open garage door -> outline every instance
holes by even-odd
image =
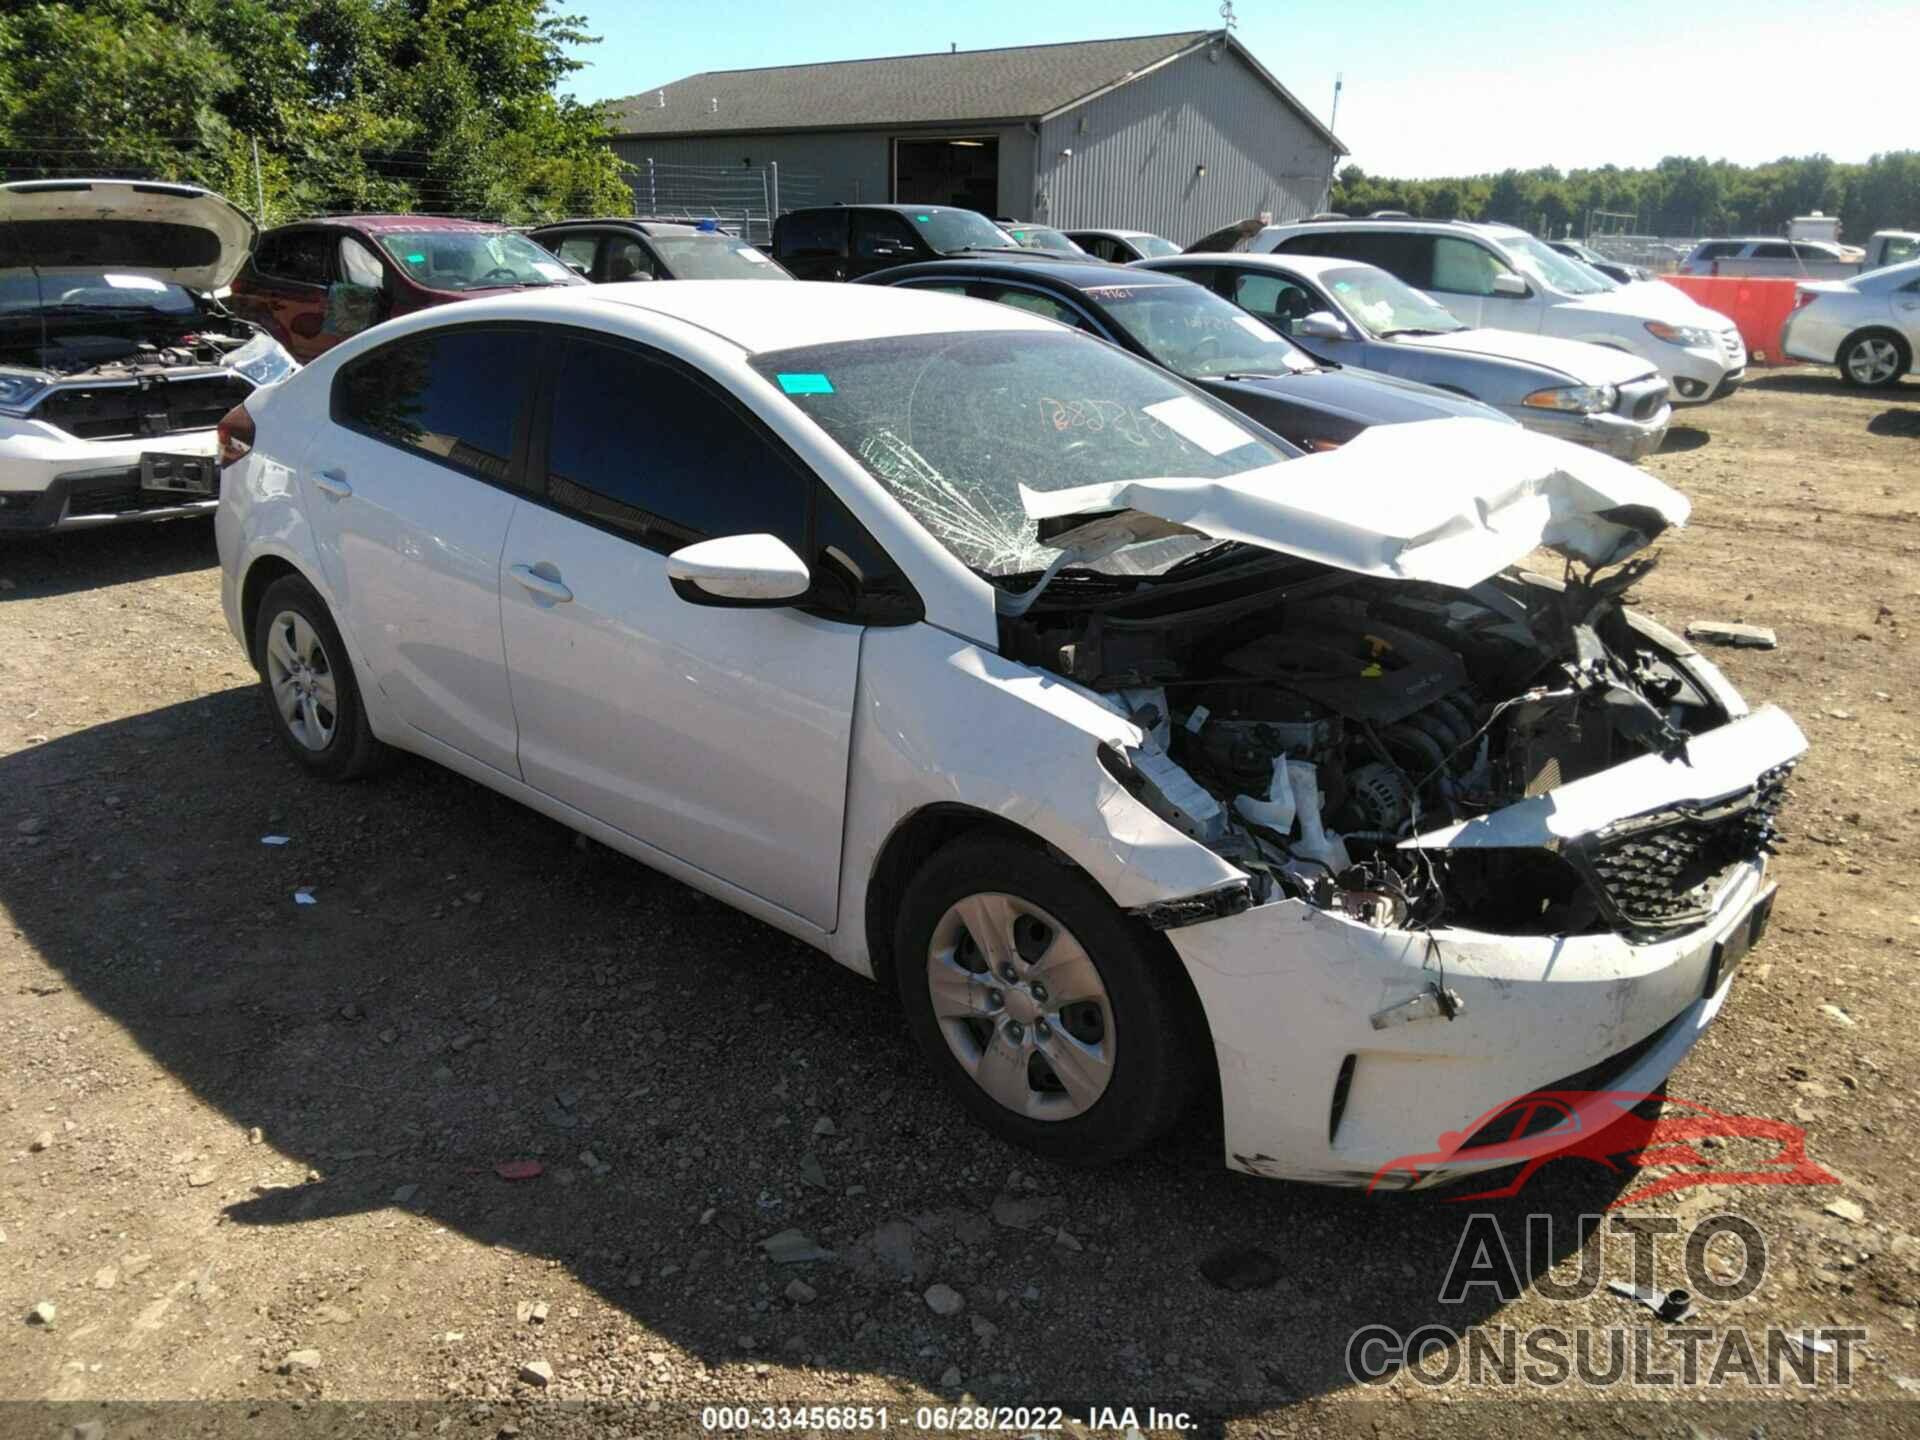
[[[993,136],[963,136],[932,139],[894,139],[895,202],[947,205],[976,210],[991,217],[998,206],[998,138]]]

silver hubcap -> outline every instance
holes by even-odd
[[[977,1084],[1004,1107],[1027,1118],[1054,1121],[1082,1115],[1103,1096],[1114,1072],[1115,1041],[1111,1002],[1096,967],[1076,938],[1050,914],[1019,898],[997,892],[966,897],[949,908],[935,928],[926,960],[932,1007],[952,1053]]]
[[[299,613],[285,610],[276,615],[269,630],[266,651],[267,679],[279,712],[291,735],[305,748],[316,751],[325,749],[334,736],[337,719],[334,667],[317,633]]]
[[[1898,367],[1898,352],[1892,341],[1871,337],[1858,343],[1849,352],[1847,366],[1850,376],[1865,384],[1883,384],[1892,377]]]

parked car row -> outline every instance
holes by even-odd
[[[357,779],[398,749],[435,761],[709,893],[890,986],[939,1081],[996,1135],[1067,1161],[1130,1154],[1217,1095],[1227,1164],[1256,1174],[1350,1185],[1433,1185],[1504,1161],[1470,1132],[1477,1117],[1534,1088],[1651,1091],[1700,1038],[1769,917],[1771,822],[1804,739],[1784,713],[1750,708],[1707,659],[1620,603],[1639,552],[1689,514],[1683,495],[1596,449],[1638,447],[1664,423],[1664,383],[1639,359],[1474,334],[1384,271],[1347,258],[1231,253],[1118,264],[1022,247],[985,217],[937,207],[849,207],[781,216],[773,247],[861,284],[787,283],[732,236],[645,220],[570,222],[532,240],[502,228],[393,215],[307,222],[259,236],[235,208],[201,190],[100,181],[6,189],[0,493],[55,526],[213,509],[225,616],[255,669],[278,744],[316,779]],[[1503,407],[1333,358],[1346,354],[1475,384]],[[119,510],[74,507],[91,468],[110,478]],[[1542,545],[1567,561],[1559,582],[1512,568]],[[1556,423],[1586,446],[1523,430],[1515,417]],[[637,284],[639,272],[746,276]]]

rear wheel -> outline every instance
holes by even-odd
[[[1865,331],[1850,337],[1841,346],[1837,359],[1842,378],[1850,384],[1862,388],[1875,388],[1893,384],[1903,376],[1911,364],[1911,357],[1905,342],[1898,336],[1888,331]]]
[[[267,705],[284,748],[307,770],[333,780],[353,780],[375,769],[389,752],[371,733],[346,648],[324,602],[305,580],[290,574],[273,583],[262,598],[255,626],[254,651]]]
[[[895,937],[896,979],[911,1030],[945,1086],[981,1122],[1001,1137],[1067,1163],[1099,1164],[1138,1149],[1168,1129],[1192,1097],[1202,1036],[1177,960],[1159,939],[1122,915],[1088,878],[1030,845],[1001,838],[963,839],[935,855],[911,882],[902,903]]]

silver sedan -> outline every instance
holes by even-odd
[[[1920,337],[1920,260],[1880,268],[1846,280],[1802,282],[1797,289],[1798,306],[1782,330],[1781,349],[1789,357],[1837,366],[1843,379],[1859,388],[1892,385],[1911,369]]]
[[[1637,460],[1661,448],[1671,417],[1667,383],[1650,363],[1640,357],[1586,342],[1464,325],[1439,304],[1378,267],[1331,256],[1234,253],[1186,255],[1138,262],[1139,268],[1168,270],[1207,285],[1323,362],[1376,371],[1463,394],[1500,410],[1531,429],[1598,449],[1621,459]]]

